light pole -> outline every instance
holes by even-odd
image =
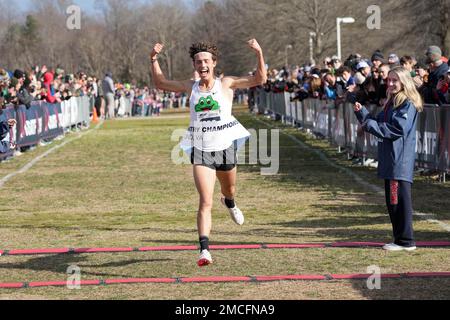
[[[285,50],[285,66],[288,67],[288,49],[293,49],[293,47],[290,43],[289,45],[286,45]]]
[[[310,46],[310,61],[311,65],[315,65],[314,55],[313,48],[313,38],[317,37],[315,32],[310,32],[309,44]]]
[[[350,24],[355,22],[355,19],[352,17],[345,17],[343,18],[337,18],[337,55],[340,60],[341,58],[341,28],[340,24],[342,23],[346,24]]]

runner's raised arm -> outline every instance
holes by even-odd
[[[252,39],[247,42],[250,48],[256,52],[258,65],[255,75],[251,76],[241,77],[226,77],[225,81],[230,89],[242,89],[249,88],[265,84],[267,81],[267,72],[264,58],[261,46],[259,44],[256,39]]]
[[[156,88],[161,90],[173,92],[190,92],[194,81],[189,80],[183,81],[179,81],[167,80],[162,71],[158,61],[158,56],[162,51],[164,47],[162,44],[157,43],[154,47],[152,51],[150,56],[151,62],[151,70],[154,82]]]

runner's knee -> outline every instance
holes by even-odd
[[[201,212],[204,211],[211,210],[213,206],[213,201],[208,199],[208,200],[201,199],[200,202],[199,207]]]
[[[234,199],[234,197],[236,193],[236,186],[228,186],[226,187],[222,187],[222,193],[226,196],[232,196]]]

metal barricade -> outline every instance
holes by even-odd
[[[290,93],[275,93],[258,90],[257,94],[265,110],[278,115],[286,123],[300,126],[329,139],[332,144],[340,148],[344,148],[351,154],[376,159],[378,150],[378,139],[372,135],[363,131],[353,111],[353,105],[348,103],[341,103],[337,105],[333,102],[316,99],[307,99],[302,101],[292,102]],[[450,159],[449,155],[450,145],[450,105],[439,106],[425,105],[423,112],[419,114],[416,132],[417,139],[416,154],[416,162],[419,167],[436,170],[442,173],[450,173]],[[380,106],[370,105],[366,107],[374,117],[381,111]]]

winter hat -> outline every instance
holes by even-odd
[[[359,70],[365,68],[370,67],[367,62],[363,60],[364,61],[359,62],[356,69]]]
[[[54,79],[54,77],[52,73],[50,72],[46,72],[44,75],[44,84],[50,84]]]
[[[395,54],[390,54],[388,58],[388,59],[393,61],[391,62],[395,64],[399,63],[399,61],[400,61],[398,56]]]
[[[380,61],[384,62],[384,58],[383,54],[379,51],[376,51],[372,56],[371,61]]]
[[[440,48],[437,46],[430,46],[427,51],[426,53],[427,59],[427,63],[437,62],[437,61],[441,60],[442,56],[442,52]]]
[[[19,79],[21,79],[25,77],[25,73],[22,71],[18,69],[14,71],[14,78]]]

